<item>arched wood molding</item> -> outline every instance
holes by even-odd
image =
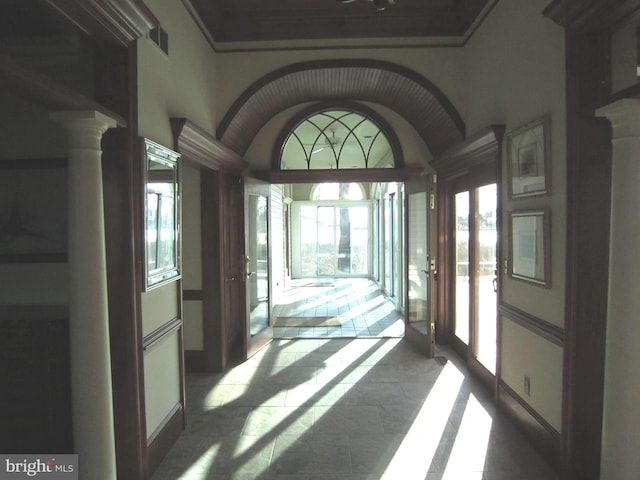
[[[172,130],[174,137],[174,147],[178,152],[182,154],[183,159],[190,163],[215,170],[235,171],[239,172],[247,166],[247,162],[240,156],[217,140],[211,135],[204,130],[185,118],[171,118],[170,121]]]
[[[297,113],[281,130],[274,145],[274,149],[272,155],[272,169],[280,171],[282,153],[287,139],[293,130],[303,121],[314,114],[332,110],[340,110],[351,111],[367,118],[377,125],[388,141],[391,149],[395,168],[404,168],[404,159],[400,141],[390,124],[386,121],[384,117],[374,110],[356,102],[345,101],[341,102],[323,102],[319,104],[315,104]]]
[[[405,67],[388,62],[363,59],[349,60],[332,60],[303,62],[287,66],[270,73],[255,82],[235,101],[226,114],[217,130],[217,138],[240,155],[244,154],[259,131],[271,118],[290,107],[303,103],[315,101],[330,101],[361,100],[379,104],[391,109],[406,119],[416,130],[434,155],[441,153],[464,139],[465,127],[462,118],[442,91],[428,80],[416,72]]]
[[[147,6],[140,0],[45,0],[46,4],[69,20],[88,36],[101,43],[121,46],[125,46],[147,33],[153,28],[159,25],[158,20]]]

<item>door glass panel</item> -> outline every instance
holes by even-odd
[[[249,250],[247,254],[247,290],[250,315],[250,335],[254,336],[269,327],[269,284],[268,274],[269,270],[268,259],[269,246],[268,241],[268,197],[260,195],[248,194],[248,244]]]
[[[464,344],[469,344],[469,315],[470,311],[469,304],[470,289],[469,246],[469,208],[470,196],[468,191],[457,193],[455,199],[455,208],[456,228],[455,235],[456,255],[455,288],[454,296],[455,300],[455,334]]]
[[[370,224],[370,205],[332,206],[300,205],[300,271],[302,276],[331,276],[354,275],[368,275],[370,271],[369,253],[370,247],[369,235]]]
[[[302,205],[300,208],[300,231],[305,233],[299,235],[300,243],[300,255],[301,259],[300,266],[302,276],[317,276],[317,258],[318,240],[316,210],[317,206]]]
[[[490,372],[495,374],[496,358],[497,272],[496,245],[497,241],[497,192],[496,183],[478,188],[478,247],[479,255],[478,282],[478,337],[476,349],[477,358]]]
[[[349,264],[344,266],[347,268],[341,273],[360,274],[367,274],[369,269],[369,206],[350,206],[348,210],[349,223],[348,228],[350,243],[349,251],[350,255]],[[342,231],[342,223],[341,225],[341,233]]]
[[[334,207],[317,207],[317,251],[316,255],[317,263],[317,270],[316,274],[319,276],[330,276],[335,275],[338,256],[338,251],[336,239],[336,213]]]
[[[428,266],[429,262],[428,249],[427,202],[427,192],[419,192],[408,195],[408,237],[407,241],[408,249],[408,309],[408,322],[417,330],[424,334],[428,334],[429,320],[429,285]]]
[[[394,218],[395,198],[395,194],[390,194],[385,200],[384,204],[385,234],[384,240],[385,244],[384,253],[385,251],[385,285],[388,295],[392,297],[395,295],[394,286],[395,282],[394,273],[394,266],[395,237],[394,233],[395,225]]]

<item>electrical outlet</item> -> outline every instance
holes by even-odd
[[[531,381],[529,376],[525,375],[524,378],[524,393],[528,396],[530,396]]]

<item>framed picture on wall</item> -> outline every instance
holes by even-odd
[[[547,116],[523,126],[507,134],[507,143],[509,186],[510,196],[512,199],[550,194],[550,186],[550,118]]]
[[[67,261],[67,160],[63,158],[0,160],[0,263],[46,263]]]
[[[511,268],[510,273],[511,277],[529,282],[549,288],[551,287],[551,262],[550,239],[550,212],[546,209],[512,212],[509,217],[509,256],[511,260]]]

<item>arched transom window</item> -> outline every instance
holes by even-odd
[[[394,159],[389,140],[376,123],[359,113],[346,110],[329,110],[316,113],[301,121],[287,138],[282,149],[280,168],[288,170],[369,168],[394,168]]]

